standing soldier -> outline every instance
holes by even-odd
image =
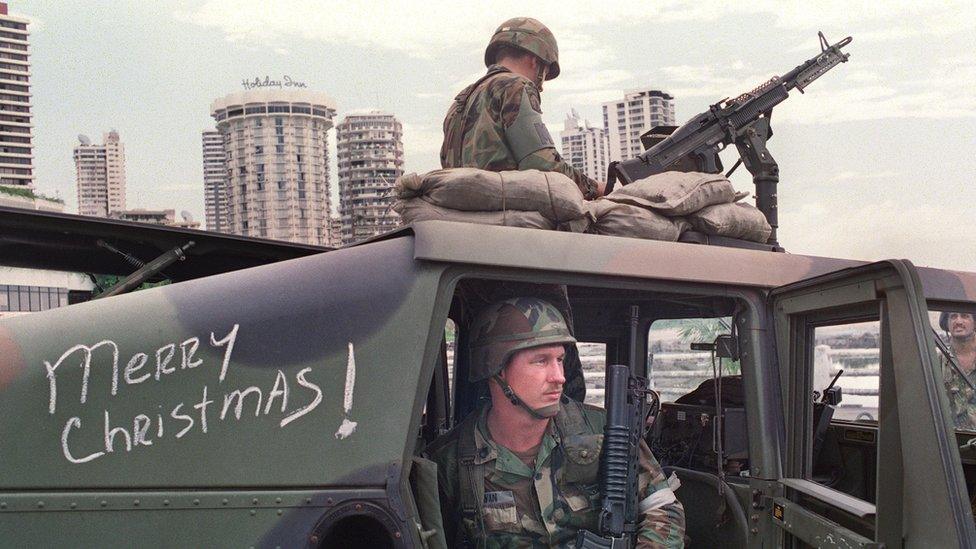
[[[955,427],[959,429],[976,430],[976,357],[976,323],[972,314],[957,312],[941,312],[939,322],[940,326],[949,336],[951,357],[943,357],[942,363],[943,375]],[[953,367],[949,360],[954,362],[958,369]]]
[[[494,171],[537,169],[562,173],[575,181],[585,199],[593,199],[602,195],[604,184],[591,179],[562,160],[542,119],[540,92],[545,81],[556,78],[560,72],[556,40],[548,28],[535,19],[522,17],[507,20],[498,28],[487,46],[484,57],[487,73],[456,96],[444,120],[444,141],[440,152],[442,168],[472,167]]]
[[[540,93],[545,81],[556,78],[560,72],[557,43],[551,31],[534,18],[520,17],[507,20],[496,30],[485,51],[484,61],[488,69],[486,74],[458,94],[449,109],[444,122],[444,139],[440,154],[443,168],[473,167],[492,171],[531,170],[559,172],[573,179],[585,199],[590,200],[603,195],[604,184],[591,179],[565,162],[560,156],[542,119]],[[547,299],[557,305],[572,330],[572,315],[565,287],[557,285],[482,284],[472,280],[459,285],[464,304],[463,316],[469,321],[486,303],[517,295],[532,294]],[[566,358],[566,395],[581,401],[585,395],[585,385],[578,353],[574,346]]]

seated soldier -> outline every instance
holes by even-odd
[[[601,409],[582,404],[563,395],[565,347],[576,343],[556,307],[537,298],[520,297],[489,304],[470,325],[471,357],[469,382],[488,380],[490,398],[451,431],[431,444],[427,454],[437,463],[442,515],[449,545],[487,547],[560,546],[574,543],[579,529],[597,532],[601,498],[598,482],[599,459],[605,415]],[[684,547],[684,511],[648,446],[641,440],[639,451],[639,498],[640,515],[638,547]]]

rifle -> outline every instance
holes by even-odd
[[[607,193],[618,179],[622,185],[665,171],[681,159],[693,159],[699,172],[718,173],[724,170],[718,153],[734,143],[741,157],[726,176],[743,163],[753,176],[756,187],[757,207],[765,216],[772,228],[768,243],[778,247],[776,232],[778,225],[776,186],[779,180],[778,167],[765,145],[772,133],[769,123],[773,108],[787,98],[794,87],[802,93],[807,86],[835,66],[848,60],[849,54],[842,53],[841,49],[852,41],[850,36],[830,46],[820,31],[821,53],[803,63],[781,77],[775,76],[755,89],[730,100],[724,99],[709,107],[708,111],[697,115],[682,126],[672,130],[668,136],[633,159],[611,163],[608,172]],[[664,127],[652,129],[649,133],[659,133]]]
[[[649,393],[646,379],[630,371],[637,366],[637,336],[639,321],[639,307],[632,305],[630,323],[630,365],[611,365],[607,367],[606,398],[607,417],[604,433],[601,467],[602,506],[599,521],[600,535],[583,529],[578,532],[576,546],[580,549],[629,549],[635,546],[639,519],[637,496],[638,486],[638,446],[643,435],[646,412],[645,396]]]

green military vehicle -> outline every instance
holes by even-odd
[[[566,285],[577,339],[596,352],[584,357],[585,370],[568,373],[589,380],[589,400],[599,396],[604,365],[627,362],[633,346],[639,358],[630,367],[660,389],[662,406],[647,437],[663,466],[682,481],[676,493],[687,513],[691,547],[976,547],[970,499],[976,477],[975,433],[954,429],[930,311],[976,311],[976,274],[915,267],[905,260],[865,263],[760,250],[433,221],[418,223],[355,247],[263,255],[262,265],[224,273],[186,268],[207,261],[203,253],[173,267],[173,284],[0,321],[0,545],[7,547],[425,547],[436,541],[436,482],[414,460],[432,440],[458,422],[477,396],[466,377],[467,288],[521,284]],[[861,361],[859,375],[836,375],[836,359],[822,371],[825,344],[841,349],[869,331],[870,350],[847,353]],[[718,324],[723,346],[716,352],[693,337],[681,344],[682,323]],[[5,260],[26,241],[7,226],[0,237]],[[204,236],[192,231],[170,231],[166,245]],[[20,264],[53,265],[55,254],[40,254]],[[125,249],[125,229],[100,236]],[[682,371],[680,351],[664,363],[675,344],[694,360]],[[96,240],[71,236],[75,252]],[[63,226],[49,231],[50,239],[70,238]],[[869,329],[845,340],[845,326]],[[93,254],[74,253],[78,266],[92,260]],[[686,389],[674,389],[673,380],[684,375]],[[71,217],[47,217],[48,226]],[[664,332],[680,334],[662,344]]]

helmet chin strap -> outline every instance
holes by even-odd
[[[507,382],[501,379],[500,375],[496,374],[492,378],[499,386],[505,395],[513,405],[522,407],[525,410],[534,418],[542,420],[556,416],[560,407],[560,402],[535,409],[530,407],[519,397],[515,393]]]
[[[542,92],[544,84],[547,65],[543,62],[541,60],[537,60],[536,84],[539,92]]]

